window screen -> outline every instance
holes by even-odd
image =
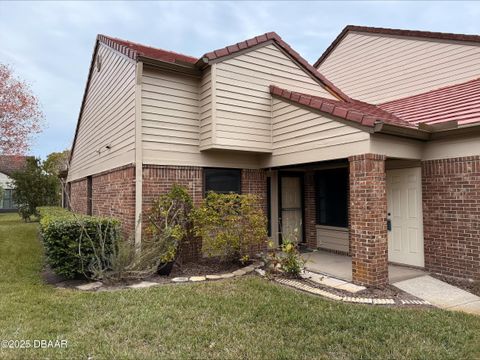
[[[315,193],[316,197],[316,223],[319,225],[342,227],[348,227],[348,168],[339,168],[320,171],[317,172],[315,177],[316,189]]]
[[[205,169],[204,173],[205,175],[205,192],[212,191],[218,193],[241,193],[241,171],[236,169],[215,169],[211,168],[209,169]]]

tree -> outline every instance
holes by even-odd
[[[41,124],[44,116],[39,106],[39,102],[37,98],[32,92],[29,86],[26,82],[15,77],[11,69],[4,64],[0,64],[0,154],[25,154],[29,149],[32,136],[41,131]]]
[[[62,171],[67,170],[70,153],[68,149],[61,152],[54,152],[49,154],[46,159],[43,163],[43,167],[45,171],[49,174],[54,175],[58,177]]]
[[[70,155],[70,150],[67,149],[61,152],[53,152],[49,154],[45,160],[42,165],[45,172],[50,175],[54,177],[57,184],[57,188],[58,198],[62,198],[62,191],[64,191],[66,186],[65,177],[61,175],[65,175],[68,168],[68,164]]]
[[[56,176],[46,173],[40,160],[32,157],[27,159],[25,168],[23,170],[14,172],[11,176],[15,190],[13,194],[14,199],[18,206],[19,212],[23,219],[27,222],[33,216],[38,216],[37,207],[42,206],[57,205],[59,200],[58,189],[58,180]]]

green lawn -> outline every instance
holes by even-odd
[[[107,293],[88,293],[57,289],[42,284],[39,274],[42,267],[42,250],[37,237],[37,224],[23,224],[16,215],[0,214],[0,339],[68,339],[68,349],[0,349],[0,359],[76,358],[85,360],[89,355],[96,359],[149,358],[153,359],[182,358],[238,359],[243,358],[289,359],[298,358],[371,359],[480,359],[480,317],[437,310],[393,309],[336,303],[281,287],[256,277],[246,277],[237,280],[188,285],[170,286],[139,290],[125,290]]]

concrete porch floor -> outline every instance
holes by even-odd
[[[319,250],[321,251],[307,252],[302,253],[303,258],[306,260],[305,267],[314,272],[323,273],[347,281],[352,281],[352,267],[351,258],[348,256],[336,254]],[[418,269],[395,265],[389,265],[389,282],[393,283],[418,277],[426,275],[426,272]]]

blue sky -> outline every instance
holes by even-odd
[[[349,24],[472,34],[480,34],[480,3],[470,2],[288,2],[177,2],[0,2],[0,62],[10,64],[19,76],[27,80],[39,98],[46,117],[45,130],[34,141],[31,153],[43,157],[53,151],[60,151],[71,146],[96,34],[101,33],[195,56],[270,31],[276,32],[311,63],[317,59],[345,25]]]

